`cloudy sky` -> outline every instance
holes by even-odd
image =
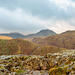
[[[23,34],[33,33],[37,32],[42,29],[49,29],[53,30],[57,33],[59,33],[63,32],[67,30],[75,30],[75,0],[0,0],[0,33],[16,32],[25,33]]]

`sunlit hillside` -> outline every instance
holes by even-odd
[[[5,36],[0,36],[0,39],[7,39],[8,40],[13,39],[13,38]]]

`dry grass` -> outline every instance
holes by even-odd
[[[13,38],[5,36],[0,36],[0,39],[3,39],[8,40],[13,39]]]

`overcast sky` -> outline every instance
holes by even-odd
[[[34,33],[40,31],[42,29],[50,29],[56,32],[56,33],[60,33],[65,31],[68,30],[75,30],[75,0],[0,0],[0,33],[14,32],[18,32],[26,34],[30,33]]]

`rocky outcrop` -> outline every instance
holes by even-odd
[[[44,56],[30,55],[31,56],[23,55],[8,55],[10,56],[6,55],[0,56],[0,75],[8,75],[6,74],[13,75],[27,75],[25,74],[30,75],[49,75],[47,74],[54,75],[52,74],[57,75],[61,74],[60,75],[64,74],[66,75],[70,75],[75,73],[75,50],[70,50],[72,51],[68,50],[64,50],[66,51],[62,51],[58,53],[49,53]],[[49,74],[48,72],[49,70]]]

